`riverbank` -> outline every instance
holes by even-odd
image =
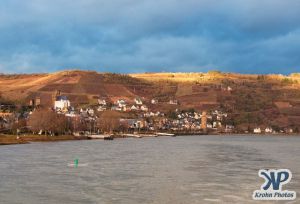
[[[1,135],[0,136],[0,145],[26,144],[32,142],[52,142],[59,141],[78,140],[82,140],[91,139],[90,137],[84,136],[78,137],[80,136],[66,135],[51,136],[49,135],[35,135],[31,134],[21,135],[9,135],[3,134]],[[208,135],[215,136],[213,135],[230,136],[249,136],[247,135],[262,136],[264,137],[269,136],[295,136],[299,134],[285,134],[281,133],[275,134],[253,134],[225,133],[198,133],[194,132],[194,133],[181,132],[179,133],[174,133],[174,135],[166,135],[160,134],[162,135],[148,134],[116,134],[111,137],[116,138],[127,138],[131,137],[140,138],[154,137],[175,136],[193,136]]]
[[[72,140],[76,140],[80,139],[80,138],[72,136],[73,135],[61,135],[57,136],[43,135],[36,135],[30,134],[28,135],[0,135],[0,145],[5,145],[20,144],[24,144],[32,142],[48,142],[61,141]]]

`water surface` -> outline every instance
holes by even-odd
[[[300,194],[300,137],[271,136],[183,136],[181,137],[167,137],[132,139],[118,139],[111,141],[94,140],[90,141],[82,141],[35,143],[22,145],[0,146],[0,203],[22,204],[61,203],[68,204],[83,203],[115,203],[136,204],[141,203],[174,204],[185,203],[189,204],[198,203],[261,203],[252,199],[253,190],[258,190],[263,181],[257,174],[258,170],[264,168],[289,168],[293,174],[292,182],[283,187],[297,192],[298,198]],[[68,163],[72,163],[75,158],[79,158],[79,163],[89,165],[76,168],[68,167]],[[300,203],[297,199],[291,203]],[[263,201],[262,203],[275,203]]]

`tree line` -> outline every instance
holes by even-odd
[[[37,109],[30,114],[27,119],[20,119],[14,122],[10,127],[11,133],[17,134],[21,132],[30,132],[34,134],[51,134],[55,135],[70,134],[74,132],[80,131],[99,132],[105,133],[107,132],[124,131],[129,128],[128,124],[120,122],[121,114],[115,111],[107,111],[97,114],[97,117],[88,118],[78,117],[68,117],[63,114],[59,114],[54,111],[50,109],[41,109]]]

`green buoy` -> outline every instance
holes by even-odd
[[[76,169],[78,167],[79,159],[75,159],[74,161],[74,165]]]

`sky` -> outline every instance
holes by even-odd
[[[51,72],[68,69],[96,70],[100,72],[116,72],[121,73],[144,72],[205,72],[211,70],[219,70],[224,72],[255,73],[263,74],[274,73],[289,74],[295,72],[300,72],[300,0],[147,0],[28,0],[24,1],[16,0],[0,0],[0,73],[22,73]]]

